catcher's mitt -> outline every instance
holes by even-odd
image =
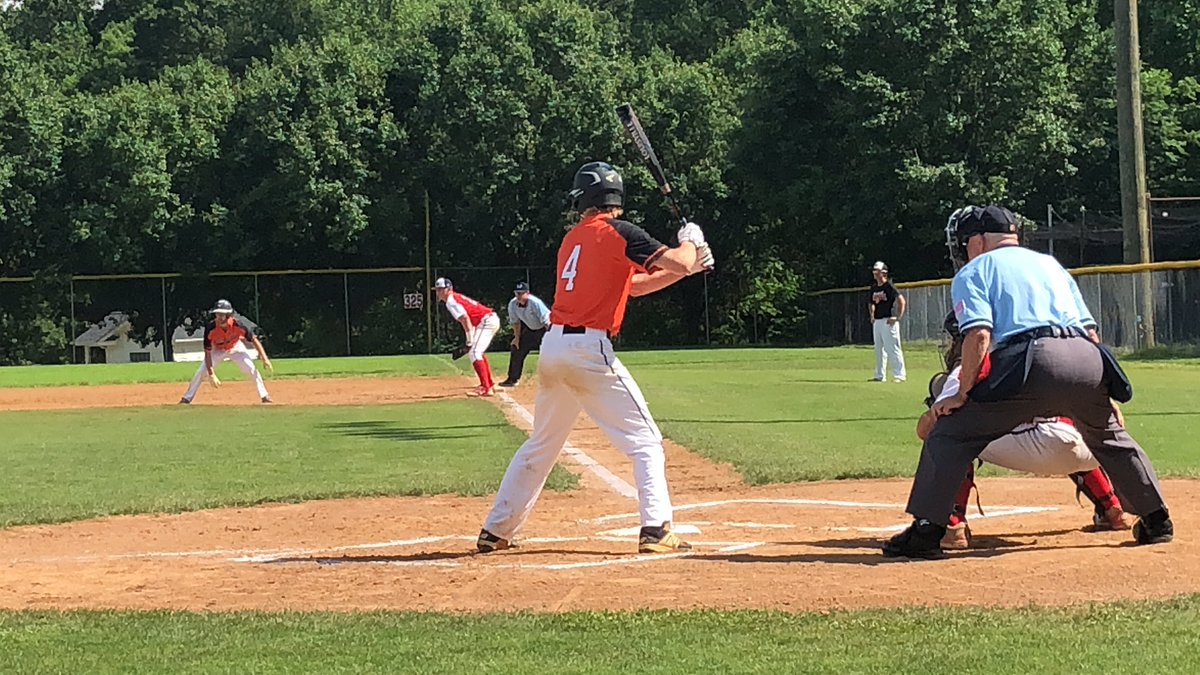
[[[457,360],[465,355],[469,352],[470,348],[469,346],[464,345],[455,348],[452,350],[451,355],[453,360]]]

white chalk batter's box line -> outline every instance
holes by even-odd
[[[451,541],[474,542],[476,537],[467,535],[443,535],[371,543],[315,548],[267,549],[221,549],[202,551],[153,552],[9,560],[8,563],[80,563],[115,561],[132,559],[215,558],[238,564],[367,564],[453,568],[466,566],[465,562],[452,560],[390,560],[382,557],[378,560],[358,560],[333,557],[339,553],[410,547]],[[486,566],[504,569],[567,570],[637,564],[700,555],[707,549],[724,554],[754,549],[771,543],[764,541],[700,541],[691,541],[696,550],[671,554],[639,555],[594,561],[548,564],[502,562],[504,554],[473,559],[488,561]],[[851,509],[879,509],[900,510],[904,505],[841,501],[798,499],[732,499],[675,506],[675,511],[682,512],[740,504],[760,504],[796,507],[821,507]],[[597,541],[634,544],[640,529],[636,526],[599,531],[593,536],[527,538],[517,543],[528,545]],[[750,530],[776,530],[802,527],[788,523],[690,521],[676,523],[675,532],[682,534],[700,534],[699,526],[719,526]],[[974,518],[995,518],[1058,511],[1056,506],[997,506]],[[901,531],[908,523],[879,527],[848,527],[824,526],[820,528],[828,531],[885,534]],[[581,522],[598,524],[638,518],[638,513],[609,515]]]

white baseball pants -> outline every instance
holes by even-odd
[[[1017,430],[990,443],[978,457],[985,462],[1015,471],[1045,476],[1059,476],[1094,470],[1099,464],[1074,426],[1061,422],[1038,422],[1024,430]]]
[[[886,366],[890,360],[893,380],[906,380],[905,364],[901,347],[899,322],[889,326],[887,318],[873,320],[873,337],[876,359],[875,379],[884,381]]]
[[[468,355],[472,363],[483,359],[485,354],[500,326],[499,316],[493,312],[484,318],[474,329],[472,333],[472,345]]]
[[[672,510],[665,473],[665,456],[661,434],[648,409],[640,389],[627,370],[614,355],[611,343],[602,331],[591,329],[582,334],[563,334],[561,326],[551,326],[542,343],[538,366],[539,391],[537,397],[533,432],[511,460],[484,526],[490,533],[509,540],[519,533],[529,516],[581,410],[585,411],[615,446],[632,459],[642,526],[660,526],[672,519]]]
[[[257,369],[249,352],[243,345],[240,343],[231,350],[227,351],[214,349],[211,353],[211,360],[214,368],[225,360],[231,361],[237,365],[242,372],[251,377],[255,384],[260,399],[269,396],[261,375]],[[202,360],[183,398],[191,402],[198,392],[206,373],[206,364]]]

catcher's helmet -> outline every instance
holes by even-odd
[[[225,313],[230,314],[234,313],[232,305],[228,300],[220,299],[215,304],[214,308],[210,310],[212,314]]]
[[[942,345],[942,357],[947,371],[952,370],[961,359],[963,338],[955,311],[949,311],[944,320],[943,327],[947,335]]]
[[[1018,233],[1018,223],[1015,215],[1006,208],[996,205],[981,207],[972,205],[958,209],[950,216],[945,230],[947,244],[952,262],[956,270],[967,263],[967,241],[974,235],[985,233],[1001,233],[1014,234]]]
[[[960,335],[960,329],[957,317],[954,311],[952,309],[946,316],[944,320],[943,327],[946,333],[952,338],[957,339]]]
[[[623,179],[616,169],[606,162],[592,162],[582,166],[575,175],[572,189],[569,194],[573,208],[579,211],[595,207],[623,207],[624,192]]]

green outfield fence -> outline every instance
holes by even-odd
[[[0,317],[8,328],[27,323],[28,332],[5,330],[8,342],[41,341],[48,346],[12,357],[11,345],[0,345],[5,362],[62,363],[103,362],[109,358],[104,348],[71,344],[115,312],[129,317],[138,352],[159,352],[171,360],[173,339],[162,349],[160,335],[176,337],[181,326],[194,327],[218,298],[230,299],[238,313],[256,323],[269,353],[280,356],[353,356],[442,352],[463,341],[461,330],[430,292],[431,280],[443,275],[452,279],[458,289],[497,310],[507,325],[505,309],[517,281],[525,281],[548,303],[553,303],[554,268],[545,266],[468,267],[457,266],[354,269],[225,271],[193,276],[181,273],[20,277],[0,278]],[[628,346],[697,345],[708,342],[706,280],[697,279],[631,305],[621,340]],[[495,348],[506,348],[506,328]]]
[[[1157,344],[1200,343],[1200,260],[1127,265],[1114,265],[1073,269],[1083,296],[1096,318],[1105,341],[1113,346],[1138,349]],[[831,289],[811,294],[805,300],[806,320],[803,325],[802,338],[806,344],[868,344],[872,342],[872,333],[867,311],[868,287]],[[943,320],[951,308],[949,278],[896,284],[908,301],[907,314],[901,324],[902,339],[906,341],[941,341]]]

